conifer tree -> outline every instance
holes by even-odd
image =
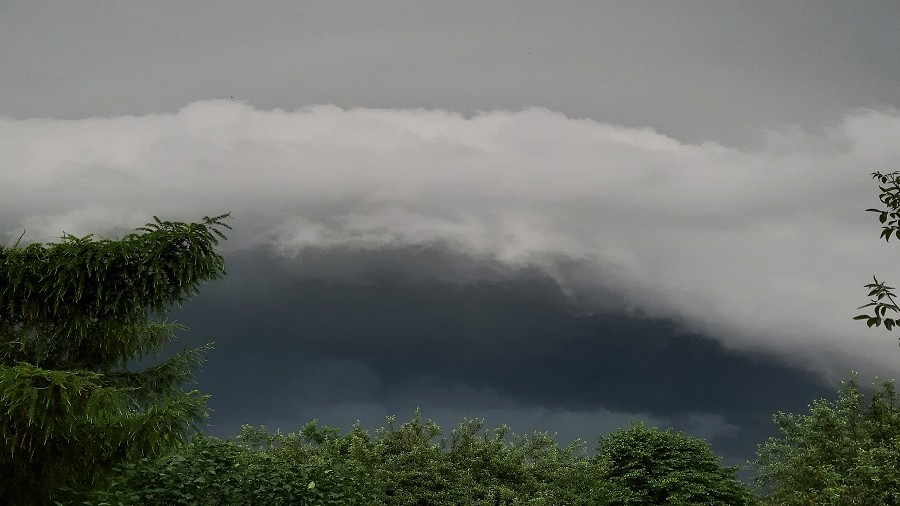
[[[189,434],[206,417],[206,396],[184,387],[193,381],[192,368],[200,364],[207,345],[160,360],[158,355],[174,337],[179,325],[165,320],[165,311],[186,301],[196,293],[200,284],[224,276],[224,259],[214,250],[224,235],[226,213],[194,224],[156,220],[118,240],[64,234],[59,242],[0,247],[0,497],[0,504],[45,504],[71,497],[100,484],[112,468],[135,457],[160,455]]]

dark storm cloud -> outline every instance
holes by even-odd
[[[227,280],[211,286],[175,316],[194,329],[181,341],[197,344],[213,338],[218,343],[200,377],[200,387],[213,395],[212,431],[225,432],[244,422],[292,429],[340,404],[356,406],[352,411],[325,417],[345,428],[357,418],[376,425],[384,414],[408,415],[418,405],[428,417],[431,413],[476,415],[480,411],[513,418],[494,422],[514,424],[523,413],[543,412],[546,424],[554,422],[553,413],[568,413],[567,427],[524,427],[556,431],[591,442],[611,425],[598,426],[596,413],[619,413],[681,427],[714,440],[722,452],[745,459],[771,430],[771,414],[778,410],[799,408],[827,391],[813,376],[795,370],[771,356],[730,353],[708,337],[687,333],[669,321],[643,319],[614,313],[587,315],[575,313],[554,281],[533,271],[491,280],[460,282],[417,279],[377,266],[383,262],[364,253],[339,252],[337,264],[353,269],[357,263],[372,265],[368,279],[317,279],[313,272],[297,272],[290,261],[259,250],[231,257]],[[392,262],[427,263],[434,251],[392,251]],[[705,416],[717,427],[705,427],[697,418]],[[628,417],[623,415],[613,423],[624,424]]]

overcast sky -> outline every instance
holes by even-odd
[[[312,418],[344,428],[357,418],[374,428],[390,413],[407,419],[416,406],[446,426],[472,415],[524,432],[539,429],[589,441],[637,418],[707,438],[729,462],[745,461],[772,431],[771,414],[779,410],[798,412],[851,374],[894,378],[900,370],[897,336],[852,322],[873,273],[889,281],[900,278],[895,247],[878,241],[877,190],[868,173],[900,169],[900,4],[893,2],[616,2],[442,1],[329,2],[127,1],[45,2],[0,0],[0,241],[46,241],[67,233],[121,234],[151,219],[193,220],[232,211],[234,231],[223,247],[230,273],[173,315],[192,329],[181,343],[217,342],[200,377],[200,389],[213,394],[210,434],[231,435],[243,422],[293,430]]]

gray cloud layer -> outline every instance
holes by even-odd
[[[519,109],[533,105],[628,126],[651,126],[663,133],[692,142],[712,140],[731,145],[758,144],[763,129],[798,123],[808,129],[834,122],[850,108],[900,104],[900,37],[896,28],[900,7],[895,1],[790,3],[716,0],[677,3],[569,1],[564,6],[543,1],[436,2],[404,1],[246,2],[231,0],[195,0],[188,3],[129,0],[90,0],[77,3],[36,0],[11,0],[0,3],[0,111],[20,117],[48,116],[69,118],[172,112],[193,101],[234,96],[264,109],[301,107],[313,103],[386,108],[447,108],[469,114],[478,110]]]

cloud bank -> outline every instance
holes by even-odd
[[[845,377],[849,368],[885,375],[897,373],[896,341],[849,320],[866,295],[861,286],[876,272],[887,280],[896,279],[895,251],[877,240],[878,222],[862,211],[879,203],[868,171],[900,168],[900,111],[859,109],[817,136],[793,129],[770,133],[765,148],[748,152],[711,143],[689,144],[654,132],[568,117],[542,108],[484,112],[468,117],[442,110],[345,109],[314,105],[295,111],[259,110],[235,101],[194,102],[173,114],[68,120],[0,118],[0,164],[5,182],[0,188],[0,229],[9,243],[26,228],[25,240],[46,240],[68,233],[119,233],[158,215],[166,219],[194,219],[231,210],[236,230],[225,251],[269,247],[298,263],[330,251],[389,251],[420,247],[437,248],[491,269],[467,274],[463,259],[450,271],[462,281],[534,268],[548,274],[586,310],[608,310],[611,303],[649,316],[671,318],[734,349],[762,350],[835,379]]]

